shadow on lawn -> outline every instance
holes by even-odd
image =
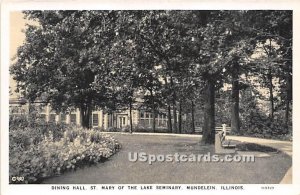
[[[186,152],[200,154],[204,154],[210,152],[208,153],[214,154],[215,152],[215,150],[214,145],[203,145],[200,143],[177,143],[179,144],[174,144],[174,148],[177,152],[181,153]],[[254,152],[273,153],[279,153],[280,151],[274,148],[266,146],[253,143],[249,143],[245,142],[234,141],[236,144],[236,149],[235,147],[236,152],[241,151]]]
[[[242,142],[238,144],[237,143],[236,149],[239,151],[252,151],[259,152],[272,153],[276,153],[280,151],[276,149],[271,147],[266,146],[253,143],[248,143]]]

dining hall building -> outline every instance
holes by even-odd
[[[35,110],[40,119],[46,122],[62,123],[66,124],[70,124],[74,125],[81,126],[81,117],[79,108],[74,109],[70,109],[70,111],[65,113],[58,113],[54,110],[52,110],[50,105],[39,102],[29,103],[25,100],[20,99],[16,98],[10,98],[9,105],[10,115],[17,115],[26,114]],[[109,130],[109,128],[115,128],[122,129],[128,127],[130,124],[130,114],[128,109],[117,110],[109,113],[100,109],[92,111],[90,118],[90,128],[99,128],[105,130]],[[144,109],[140,108],[133,108],[132,111],[132,121],[133,127],[137,127],[149,129],[152,128],[153,118],[153,114]],[[156,129],[168,129],[168,120],[167,113],[164,109],[159,109],[159,113],[155,116],[156,124]],[[182,119],[185,120],[187,116],[183,115]],[[177,116],[178,119],[178,113]]]

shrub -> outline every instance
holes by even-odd
[[[122,127],[121,131],[124,132],[130,132],[130,125],[129,125]]]
[[[243,135],[255,137],[274,139],[287,140],[291,140],[291,127],[286,127],[284,124],[284,120],[282,117],[278,117],[274,114],[274,119],[271,120],[268,116],[263,113],[259,112],[250,112],[250,113],[246,115],[242,115],[241,120],[241,130],[243,131]]]
[[[120,149],[120,145],[113,137],[104,134],[96,130],[90,130],[68,126],[63,126],[67,128],[62,128],[62,126],[53,124],[45,124],[45,130],[39,124],[29,125],[25,122],[23,123],[18,120],[21,124],[10,123],[11,128],[9,133],[10,139],[9,148],[9,169],[10,183],[15,183],[10,179],[15,176],[24,177],[24,181],[18,183],[38,183],[45,178],[60,174],[66,171],[73,170],[84,165],[98,163],[108,158]],[[55,131],[61,132],[56,134]]]
[[[119,132],[122,130],[116,127],[108,127],[107,131],[110,132]]]
[[[133,131],[136,132],[147,132],[146,129],[146,127],[142,125],[138,124],[135,126],[134,125]]]
[[[103,132],[106,130],[102,127],[93,127],[93,130]]]
[[[74,128],[74,127],[67,125],[63,124],[47,123],[41,120],[35,120],[30,116],[24,115],[20,115],[18,116],[10,116],[9,124],[10,138],[10,142],[13,143],[13,147],[15,147],[15,144],[21,147],[26,149],[31,143],[35,145],[36,145],[41,141],[42,141],[44,134],[45,136],[48,132],[50,128],[51,129],[53,136],[53,137],[55,141],[60,140],[63,135],[63,132],[67,130],[69,128]]]

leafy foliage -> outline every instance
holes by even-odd
[[[97,107],[109,112],[119,109],[132,108],[138,105],[137,96],[142,99],[142,106],[155,115],[160,108],[168,109],[169,128],[175,133],[181,133],[182,121],[180,117],[184,114],[190,115],[194,107],[201,108],[203,118],[204,142],[213,144],[215,123],[232,118],[238,128],[240,116],[243,128],[249,122],[244,115],[247,106],[259,107],[261,101],[268,100],[271,105],[269,111],[264,110],[263,117],[269,114],[270,122],[277,126],[276,115],[285,115],[281,133],[286,133],[284,129],[290,129],[292,97],[292,11],[248,11],[221,11],[156,10],[86,11],[28,11],[24,12],[27,19],[37,21],[39,25],[28,25],[26,31],[26,41],[18,50],[17,61],[10,70],[18,82],[18,87],[30,101],[42,98],[58,111],[64,110],[70,107],[80,108],[83,127],[89,127],[90,112]],[[254,102],[243,104],[238,95],[249,87],[255,87],[255,95],[260,94],[259,98],[248,100]],[[229,90],[235,91],[230,95],[223,87],[227,85],[235,86]],[[260,91],[268,88],[269,95],[260,93]],[[235,105],[234,109],[227,108],[228,104]],[[214,95],[224,97],[223,102]],[[156,130],[155,119],[151,127]],[[267,125],[269,121],[259,120]],[[227,109],[221,110],[223,104]],[[173,121],[171,116],[173,110]]]
[[[24,181],[20,183],[38,183],[48,177],[61,174],[67,171],[75,170],[80,167],[88,164],[92,164],[104,161],[115,153],[120,149],[120,144],[113,138],[98,131],[66,126],[62,128],[60,125],[36,124],[29,126],[24,118],[15,118],[10,121],[9,159],[9,171],[10,183],[16,183],[10,179],[15,176],[24,177]]]

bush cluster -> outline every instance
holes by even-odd
[[[292,127],[287,127],[284,125],[284,121],[280,118],[275,118],[272,120],[268,117],[258,112],[254,113],[252,113],[242,119],[241,123],[242,125],[241,129],[244,131],[243,134],[248,136],[264,138],[273,139],[287,140],[291,140],[292,139],[292,135],[290,130],[288,130]]]
[[[10,139],[9,148],[9,171],[10,183],[39,183],[45,178],[57,175],[69,170],[74,170],[84,165],[88,165],[100,162],[110,157],[120,149],[120,144],[112,137],[95,130],[90,130],[68,126],[64,126],[52,124],[29,124],[26,120],[16,117],[10,121],[10,130],[9,135]],[[10,179],[14,177],[24,177],[23,181],[14,182]]]

